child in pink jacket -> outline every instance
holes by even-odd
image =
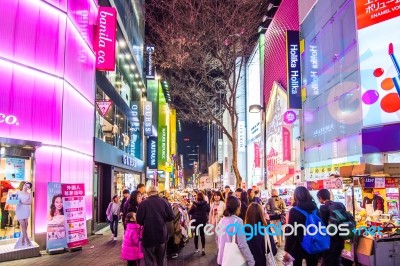
[[[144,256],[141,244],[142,230],[140,225],[136,223],[136,217],[135,213],[131,212],[126,215],[126,229],[123,240],[121,252],[121,258],[128,261],[128,266],[140,266],[140,261]]]

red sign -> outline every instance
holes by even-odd
[[[260,148],[258,144],[256,143],[254,143],[254,164],[256,168],[259,168],[260,166]]]
[[[356,0],[357,24],[358,29],[360,29],[368,27],[390,19],[395,17],[400,16],[400,1],[396,0]]]
[[[107,113],[112,103],[112,101],[110,100],[96,100],[96,104],[98,108],[102,115],[103,116]]]
[[[397,178],[385,178],[385,188],[398,188],[399,184],[399,179]]]
[[[291,161],[291,135],[289,129],[288,129],[284,127],[282,129],[283,151],[283,161]]]
[[[106,71],[115,71],[115,63],[116,33],[116,21],[117,13],[115,8],[111,7],[99,7],[97,24],[95,32],[95,40],[94,47],[96,54],[96,69]]]

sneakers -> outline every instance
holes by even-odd
[[[205,249],[203,247],[201,255],[204,256],[205,254]]]
[[[178,257],[178,255],[179,254],[175,253],[173,254],[172,254],[171,258],[174,259]]]
[[[195,253],[198,253],[199,251],[199,249],[195,249]]]
[[[117,241],[117,237],[114,237],[113,240],[116,241]]]

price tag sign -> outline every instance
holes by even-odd
[[[375,188],[385,188],[385,178],[375,178]]]

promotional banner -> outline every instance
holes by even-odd
[[[80,247],[88,243],[86,230],[85,191],[84,184],[62,184],[61,187],[63,203],[64,217],[64,223],[67,230],[67,244],[68,248]]]
[[[152,59],[155,49],[153,46],[147,46],[146,49],[146,78],[149,79],[155,79],[155,73],[154,64]]]
[[[157,161],[158,157],[157,156],[157,137],[149,137],[147,141],[147,156],[148,168],[151,169],[157,169],[158,162]]]
[[[133,101],[131,105],[131,109],[133,114],[133,118],[134,122],[131,122],[130,135],[130,154],[135,157],[137,158],[141,158],[141,143],[140,122],[140,106],[138,101]]]
[[[144,135],[147,136],[151,136],[152,134],[152,102],[150,101],[146,101],[144,104]]]
[[[288,108],[293,109],[302,109],[301,90],[301,82],[300,55],[299,31],[287,31],[286,40],[287,50],[287,69],[288,89],[287,87],[289,104]]]
[[[46,249],[49,250],[59,249],[63,249],[67,247],[67,240],[65,223],[64,214],[63,202],[61,190],[61,183],[49,182],[47,185],[47,204],[48,208],[47,223],[47,228]]]
[[[245,142],[246,142],[245,137],[245,121],[238,121],[237,131],[238,133],[238,152],[244,152],[246,151],[246,147]]]
[[[21,181],[25,180],[25,159],[13,158],[6,158],[6,179],[12,181]]]
[[[115,58],[116,54],[115,50],[116,46],[116,35],[117,33],[116,28],[117,12],[115,8],[111,7],[106,7],[100,6],[98,10],[98,15],[97,26],[95,32],[95,38],[94,47],[96,54],[96,69],[106,71],[115,71]]]
[[[376,0],[356,0],[356,8],[358,35],[360,64],[362,101],[363,121],[363,127],[396,122],[399,122],[400,112],[400,67],[398,61],[400,54],[400,32],[396,30],[400,24],[400,1]]]

